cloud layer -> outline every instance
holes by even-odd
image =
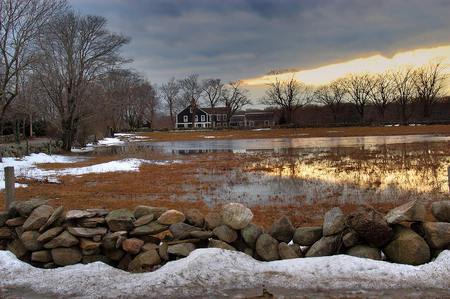
[[[450,0],[381,0],[371,1],[349,0],[310,0],[298,1],[282,0],[278,1],[260,0],[190,0],[130,0],[126,1],[114,0],[71,0],[72,5],[80,12],[105,16],[111,30],[130,36],[133,40],[124,50],[125,55],[134,59],[133,67],[147,76],[152,82],[161,83],[171,77],[182,77],[190,73],[197,73],[204,77],[221,77],[226,81],[259,76],[272,70],[296,68],[308,69],[327,64],[375,54],[392,55],[396,52],[423,47],[450,44]]]

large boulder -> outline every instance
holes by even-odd
[[[196,249],[195,245],[192,243],[179,243],[181,244],[177,244],[168,246],[168,253],[173,255],[186,257],[187,256],[193,251]]]
[[[280,258],[278,250],[278,241],[270,235],[266,233],[263,233],[258,237],[255,248],[256,248],[256,252],[263,260],[268,261],[278,260]]]
[[[234,251],[236,251],[236,248],[220,240],[210,239],[208,245],[209,248],[217,248],[229,250]]]
[[[136,238],[129,238],[131,239],[126,239],[121,243],[123,250],[129,253],[134,254],[138,254],[144,244],[144,241],[141,240]]]
[[[250,223],[250,224],[241,230],[241,235],[244,241],[250,248],[254,249],[256,245],[256,242],[259,236],[263,233],[263,229],[259,226],[255,224]]]
[[[311,246],[308,250],[305,256],[305,257],[309,257],[328,256],[336,254],[338,252],[341,242],[341,237],[338,235],[334,235],[330,236],[325,236],[320,239]]]
[[[310,246],[312,245],[319,240],[322,236],[322,230],[323,230],[321,226],[318,226],[314,227],[301,227],[296,229],[294,233],[293,240],[293,242],[302,246]]]
[[[36,251],[32,252],[31,257],[31,261],[35,262],[46,263],[52,262],[52,258],[51,253],[49,250],[42,250],[40,251]]]
[[[324,216],[323,227],[323,234],[324,236],[328,236],[336,234],[342,232],[345,228],[346,217],[345,216],[342,211],[339,207],[335,207],[327,212]]]
[[[433,216],[439,221],[444,222],[450,222],[450,200],[446,200],[444,201],[440,201],[432,203],[431,208]]]
[[[222,219],[223,223],[236,230],[239,230],[244,228],[250,223],[253,218],[253,214],[250,209],[239,203],[229,203],[222,208]]]
[[[51,206],[45,205],[41,205],[34,209],[23,225],[23,229],[26,230],[39,230],[47,221],[54,211],[54,210]]]
[[[220,214],[221,213],[213,212],[209,212],[205,217],[205,224],[207,229],[212,230],[217,227],[223,224],[222,217]]]
[[[50,241],[44,244],[44,248],[50,249],[60,247],[71,247],[78,244],[79,240],[68,232],[69,231],[65,231]]]
[[[79,249],[74,247],[70,248],[55,248],[51,250],[51,255],[53,260],[55,264],[59,266],[63,266],[72,265],[78,263],[82,260],[82,255]]]
[[[205,220],[203,214],[197,209],[190,209],[185,212],[186,220],[187,223],[198,227],[203,227],[204,225]]]
[[[54,210],[54,211],[50,217],[48,219],[44,225],[40,228],[39,232],[43,232],[53,225],[56,222],[60,219],[64,211],[64,207],[62,206],[61,206]]]
[[[361,243],[361,241],[356,232],[352,230],[351,230],[344,234],[342,240],[344,245],[348,248],[353,247]]]
[[[213,230],[213,234],[219,238],[221,240],[228,243],[231,243],[237,240],[238,236],[237,232],[226,225],[222,225],[218,227],[217,227]]]
[[[60,234],[64,229],[64,227],[56,227],[49,229],[41,234],[38,239],[39,242],[45,243],[51,240]]]
[[[364,241],[368,244],[374,247],[380,247],[385,245],[392,237],[393,233],[391,228],[386,220],[381,213],[370,207],[361,207],[355,212],[349,215],[347,219],[347,224],[352,230],[356,232],[359,238]]]
[[[272,224],[272,225],[269,230],[269,234],[276,239],[281,242],[285,242],[287,243],[291,241],[293,237],[295,230],[295,229],[292,224],[288,217],[284,216]]]
[[[386,221],[390,224],[397,224],[401,222],[424,222],[426,213],[425,204],[423,201],[418,199],[419,200],[414,200],[406,203],[389,211],[385,217]]]
[[[425,222],[418,225],[420,226],[419,231],[423,234],[424,238],[430,247],[434,249],[442,249],[450,245],[450,223],[444,222]]]
[[[394,236],[393,240],[384,247],[383,251],[389,260],[396,263],[415,265],[418,265],[426,263],[430,260],[430,249],[428,245],[423,238],[422,238],[416,233],[412,229],[404,227],[400,225],[396,225],[394,228]]]
[[[27,201],[16,202],[15,207],[16,211],[23,217],[27,217],[31,214],[33,210],[40,206],[45,205],[46,205],[48,201],[43,199],[38,198],[34,198]]]
[[[288,244],[284,242],[280,242],[282,243],[279,243],[278,248],[279,255],[281,259],[288,259],[299,258],[303,256],[301,249],[299,245],[295,244],[288,245]]]
[[[346,254],[352,256],[377,260],[381,260],[381,253],[380,249],[372,247],[365,245],[357,245],[347,250]]]
[[[38,241],[38,239],[40,235],[38,231],[25,231],[20,237],[21,240],[25,248],[29,251],[37,251],[41,249],[42,249],[43,245],[42,243]]]
[[[134,221],[136,220],[135,217],[131,211],[127,209],[118,209],[120,210],[115,210],[111,212],[107,215],[105,219],[108,226],[112,232],[121,231],[128,231],[134,228]]]
[[[168,229],[168,226],[166,225],[161,224],[155,221],[154,221],[147,224],[134,228],[130,233],[131,236],[139,236],[154,235],[164,231]]]
[[[129,263],[128,270],[132,272],[143,272],[143,271],[151,269],[153,266],[158,265],[161,263],[161,259],[157,251],[155,250],[151,250],[142,253],[138,255]]]
[[[170,225],[169,229],[175,240],[185,239],[189,237],[191,232],[199,230],[197,229],[199,228],[185,223],[178,223]]]
[[[159,223],[165,225],[169,225],[185,221],[185,215],[181,212],[177,210],[168,210],[159,216],[157,220],[158,222]]]

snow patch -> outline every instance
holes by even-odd
[[[324,290],[331,292],[341,290],[370,291],[401,290],[440,290],[447,293],[450,287],[450,251],[445,251],[433,262],[419,266],[402,265],[342,255],[325,257],[303,258],[270,262],[260,262],[242,253],[213,248],[195,250],[186,258],[168,263],[157,271],[148,273],[132,274],[116,269],[99,262],[86,265],[81,264],[48,270],[36,268],[19,260],[10,252],[0,250],[0,290],[16,290],[25,294],[37,294],[44,296],[87,298],[120,298],[203,297],[224,297],[238,290],[262,289],[311,290]]]

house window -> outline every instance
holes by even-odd
[[[201,115],[201,121],[204,122],[205,122],[205,115]]]
[[[187,123],[188,121],[188,117],[189,116],[185,115],[183,117],[183,122]]]
[[[269,121],[267,120],[265,120],[264,123],[265,126],[269,126]]]
[[[198,122],[198,115],[195,115],[195,122]]]
[[[224,114],[222,116],[223,121],[226,121],[227,120],[227,116],[228,115]]]
[[[221,127],[221,123],[217,123],[216,125],[217,127]]]
[[[219,121],[221,120],[221,115],[219,114],[217,115],[216,116],[216,120]]]
[[[227,127],[227,123],[223,123],[223,127]]]
[[[248,123],[250,127],[253,127],[254,125],[254,121],[249,121]]]

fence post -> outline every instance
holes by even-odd
[[[6,210],[7,210],[11,207],[15,199],[15,182],[14,167],[10,166],[4,168],[5,182],[5,190]]]

